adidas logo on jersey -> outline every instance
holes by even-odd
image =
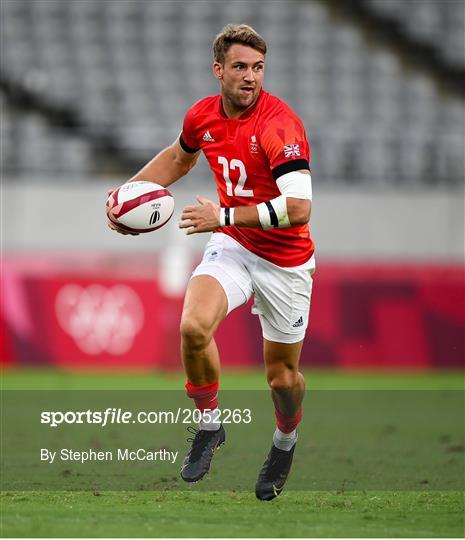
[[[215,142],[215,140],[211,135],[209,131],[207,130],[204,134],[202,138],[204,141],[209,142]]]
[[[304,322],[303,323],[303,318],[302,316],[292,325],[295,329],[296,328],[303,326]]]

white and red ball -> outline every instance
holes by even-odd
[[[144,181],[136,181],[124,184],[111,193],[106,204],[108,218],[122,230],[132,233],[141,233],[150,232],[160,228],[166,224],[172,216],[174,209],[174,199],[169,191],[164,187],[152,182]]]

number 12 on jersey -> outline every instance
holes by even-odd
[[[227,158],[223,156],[218,156],[218,162],[223,166],[223,175],[226,186],[226,192],[228,196],[249,197],[253,197],[254,195],[252,189],[245,189],[244,186],[247,179],[247,175],[244,163],[240,160],[232,159],[229,163]],[[228,171],[239,169],[239,180],[234,188]]]

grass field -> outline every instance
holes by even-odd
[[[3,537],[386,537],[464,537],[464,490],[433,490],[425,485],[416,490],[351,490],[344,488],[324,491],[288,490],[279,498],[267,503],[257,501],[251,491],[205,491],[194,485],[184,488],[134,491],[3,491],[1,502],[1,532]],[[1,387],[5,390],[78,390],[106,389],[125,390],[161,390],[182,388],[184,377],[180,374],[72,374],[49,371],[11,371],[3,374]],[[307,372],[306,377],[309,390],[463,390],[463,373],[381,374],[322,372]],[[266,388],[262,373],[236,373],[224,373],[222,380],[223,389],[262,390]],[[457,460],[461,455],[448,453],[448,459]],[[438,424],[437,419],[430,417],[425,424]],[[463,441],[455,441],[455,448],[463,449]],[[293,477],[300,476],[297,466],[293,471]],[[301,440],[301,452],[306,447]]]

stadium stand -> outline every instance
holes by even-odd
[[[133,172],[128,164],[142,163],[178,135],[185,110],[199,98],[217,91],[210,73],[212,38],[227,22],[247,22],[256,27],[268,41],[270,49],[266,87],[287,101],[301,115],[309,132],[313,153],[313,168],[321,182],[343,184],[418,186],[443,185],[452,188],[464,185],[464,100],[441,89],[432,76],[405,66],[396,52],[367,41],[358,26],[333,16],[325,1],[277,0],[265,3],[257,0],[226,2],[214,0],[177,1],[1,0],[1,84],[10,88],[2,99],[2,171],[13,177],[40,175],[83,177],[105,173],[109,154],[118,155],[121,175]],[[366,4],[387,18],[394,18],[414,38],[436,44],[442,60],[464,70],[464,4],[460,1],[417,0],[413,2],[370,0]],[[11,88],[23,88],[30,94],[73,114],[80,129],[60,125],[60,116],[21,108],[12,98]]]
[[[33,179],[39,173],[54,177],[63,176],[73,178],[89,175],[93,172],[92,149],[88,142],[63,130],[51,127],[42,116],[36,113],[19,113],[3,106],[1,127],[0,131],[2,142],[2,171],[17,170]]]
[[[463,68],[465,61],[464,28],[465,24],[465,6],[463,0],[443,0],[439,1],[427,0],[416,0],[408,2],[404,0],[369,0],[369,4],[378,12],[398,22],[403,28],[420,41],[427,43],[436,48],[444,60]]]

